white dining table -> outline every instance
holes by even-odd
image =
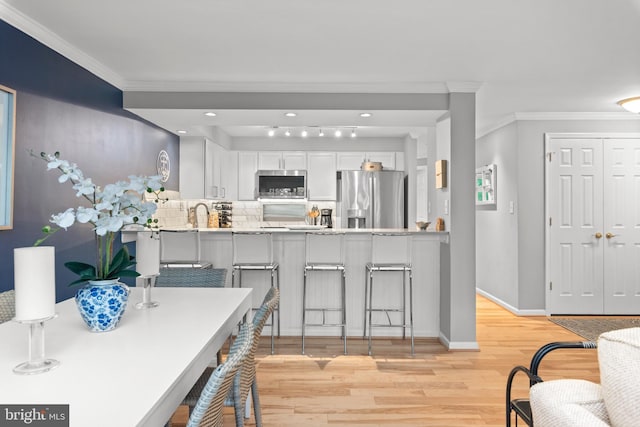
[[[216,354],[237,325],[251,310],[251,288],[153,288],[151,296],[160,306],[151,309],[137,310],[134,305],[142,299],[141,288],[131,288],[128,306],[117,329],[101,333],[90,332],[80,317],[73,298],[56,304],[57,317],[45,322],[45,356],[60,361],[59,366],[48,372],[35,375],[17,375],[12,371],[15,366],[28,360],[28,325],[10,321],[0,325],[0,404],[69,404],[70,426],[83,427],[115,426],[122,427],[145,426],[159,427],[166,423],[205,368],[216,359]]]

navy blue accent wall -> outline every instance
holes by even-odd
[[[13,260],[13,248],[31,246],[41,235],[40,229],[48,222],[51,215],[83,204],[82,199],[76,197],[69,183],[58,183],[58,171],[46,171],[46,162],[29,155],[28,150],[52,152],[59,151],[62,158],[75,162],[97,184],[104,185],[126,178],[130,175],[155,175],[157,153],[164,148],[172,158],[172,174],[165,188],[172,190],[178,190],[179,138],[122,109],[122,91],[101,79],[0,19],[0,84],[17,90],[14,213],[12,230],[0,230],[0,292],[14,287]],[[89,225],[75,224],[66,231],[61,230],[43,244],[56,247],[56,266],[57,300],[70,298],[76,290],[66,286],[77,278],[63,266],[64,262],[72,260],[95,264],[94,235]]]

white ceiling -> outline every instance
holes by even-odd
[[[546,113],[545,117],[591,117],[600,112],[610,118],[636,118],[615,104],[619,99],[640,95],[640,0],[269,0],[189,0],[177,1],[155,0],[0,0],[0,17],[125,91],[399,93],[445,93],[454,84],[477,83],[477,134],[513,119],[514,115]],[[202,110],[156,110],[141,108],[134,112],[172,131],[182,128],[201,129],[218,125],[234,137],[262,134],[267,127],[292,125],[281,111],[218,110],[215,118],[205,117]],[[292,121],[299,126],[364,126],[357,131],[364,136],[396,136],[420,132],[443,112],[374,110],[374,116],[366,121],[352,111],[308,111]]]

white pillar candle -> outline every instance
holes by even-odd
[[[159,275],[160,253],[159,239],[151,232],[139,232],[136,241],[136,271],[142,276]]]
[[[24,321],[49,318],[55,314],[55,249],[51,246],[41,246],[37,247],[14,248],[15,307],[15,318],[20,321]]]

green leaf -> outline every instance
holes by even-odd
[[[67,285],[70,287],[70,286],[74,286],[80,284],[86,283],[89,280],[94,280],[92,279],[88,279],[80,278],[74,281]]]
[[[66,262],[64,265],[70,270],[75,273],[81,276],[96,276],[96,271],[95,267],[89,264],[78,262]]]
[[[119,277],[136,277],[140,276],[140,275],[137,271],[128,269],[124,270],[121,270],[119,273]]]
[[[107,277],[112,277],[116,273],[127,268],[132,265],[133,265],[131,261],[133,258],[129,254],[127,247],[123,246],[116,254],[113,258],[109,272],[107,273]]]

